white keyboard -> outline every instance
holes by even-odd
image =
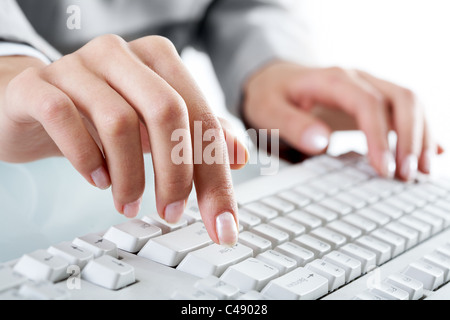
[[[239,206],[240,234],[238,244],[230,249],[213,243],[205,230],[195,203],[189,205],[181,221],[170,225],[155,215],[145,216],[116,225],[98,233],[85,235],[26,254],[15,260],[0,265],[0,299],[146,299],[209,300],[348,299],[373,300],[450,299],[450,179],[424,176],[420,175],[413,184],[379,178],[363,157],[353,152],[339,157],[320,156],[282,170],[278,175],[263,176],[238,186],[236,190]]]

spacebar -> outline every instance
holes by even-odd
[[[139,252],[138,255],[140,256],[171,267],[177,266],[188,253],[206,246],[212,243],[212,242],[203,223],[198,222],[181,229],[150,239]]]

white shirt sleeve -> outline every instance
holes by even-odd
[[[44,63],[49,64],[51,63],[50,59],[38,50],[28,45],[10,42],[0,42],[0,56],[14,56],[12,55],[28,56],[37,58],[44,62]]]

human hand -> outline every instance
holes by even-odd
[[[243,108],[243,114],[246,122],[254,128],[279,129],[280,137],[293,148],[308,155],[316,155],[326,151],[332,131],[336,129],[361,129],[365,134],[368,146],[368,157],[372,165],[381,176],[391,178],[395,175],[404,180],[414,179],[418,170],[424,173],[430,173],[431,158],[442,151],[430,133],[423,108],[414,94],[409,90],[361,71],[336,68],[309,68],[286,62],[275,62],[256,73],[246,84]],[[392,129],[397,135],[397,143],[395,157],[390,150],[388,134]]]
[[[181,217],[193,185],[195,185],[199,207],[206,229],[214,242],[229,245],[237,242],[237,205],[234,197],[230,171],[242,167],[244,163],[230,164],[227,148],[245,149],[246,160],[248,156],[244,145],[232,138],[234,134],[228,125],[222,124],[209,108],[202,94],[182,62],[174,46],[165,38],[153,36],[139,39],[128,43],[115,35],[106,35],[93,40],[77,51],[47,66],[35,63],[8,81],[0,80],[0,123],[0,160],[12,162],[26,162],[53,156],[65,156],[87,181],[98,188],[106,189],[111,186],[116,209],[129,218],[138,215],[145,186],[144,161],[143,153],[151,151],[155,177],[156,206],[160,216],[170,222],[175,222]],[[192,161],[196,152],[203,153],[209,143],[201,139],[206,131],[213,132],[215,152],[223,155],[222,160],[211,164]],[[181,141],[172,139],[172,134],[177,130],[183,130],[186,139],[183,143],[182,157],[189,160],[180,164],[174,163],[172,151]],[[201,124],[200,141],[195,141],[193,129],[196,121]],[[10,57],[8,61],[20,62],[22,58]]]

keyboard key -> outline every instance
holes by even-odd
[[[93,253],[95,259],[103,255],[109,255],[113,257],[118,258],[118,250],[116,244],[106,239],[99,235],[95,234],[89,234],[84,236],[76,238],[72,243],[77,246]]]
[[[349,206],[353,209],[356,210],[361,209],[367,205],[367,201],[364,200],[363,196],[365,195],[361,196],[354,192],[353,193],[349,192],[342,192],[333,197],[337,200]]]
[[[371,206],[370,208],[374,209],[388,216],[392,219],[397,219],[399,218],[404,214],[402,210],[394,206],[392,206],[384,202],[380,202]]]
[[[122,261],[108,255],[105,255],[90,261],[82,271],[81,274],[81,278],[96,285],[112,290],[116,290],[129,285],[135,282],[135,277],[134,268],[130,265]]]
[[[334,211],[324,206],[323,206],[323,202],[321,202],[322,205],[314,204],[309,205],[303,209],[305,210],[305,211],[321,219],[325,223],[331,222],[332,221],[338,218],[338,214]]]
[[[368,219],[367,219],[360,215],[356,214],[350,214],[352,215],[345,216],[342,220],[360,229],[365,233],[369,233],[374,230],[377,226],[376,223]]]
[[[327,278],[329,286],[328,287],[328,291],[333,291],[345,284],[345,271],[341,268],[331,263],[321,259],[316,259],[310,263],[305,266],[306,269],[311,271],[324,277]]]
[[[319,201],[325,197],[326,196],[325,192],[308,185],[301,185],[294,188],[294,191],[311,199],[314,201]]]
[[[149,224],[139,219],[133,219],[117,225],[110,227],[107,231],[102,237],[116,244],[118,248],[128,252],[135,253],[139,251],[147,242],[151,238],[163,234],[160,228]]]
[[[402,253],[406,250],[406,239],[386,229],[382,228],[381,229],[377,229],[372,232],[371,236],[379,240],[383,241],[387,243],[391,246],[391,256],[394,257]]]
[[[444,281],[444,274],[443,270],[423,260],[419,260],[409,264],[409,265],[403,273],[406,275],[423,283],[425,289],[429,290],[433,290],[440,286]]]
[[[337,213],[341,216],[346,215],[353,211],[353,208],[349,205],[345,203],[334,198],[328,198],[319,202],[320,205],[331,210]],[[327,222],[334,220],[336,218],[327,211],[321,210],[323,211],[318,211],[317,207],[316,210],[314,214],[317,210],[319,214],[323,212],[326,214],[324,218],[326,217],[327,218]],[[307,209],[306,207],[305,210]]]
[[[380,282],[382,283],[375,284],[371,291],[378,295],[379,295],[389,300],[409,300],[409,295],[406,291],[396,287],[393,285],[389,283],[385,282]]]
[[[259,291],[271,280],[275,278],[279,275],[279,270],[276,268],[260,260],[254,258],[250,258],[228,268],[223,274],[220,279],[225,282],[233,285],[239,287],[240,291],[245,292],[253,290]]]
[[[362,272],[365,273],[373,269],[376,265],[376,254],[373,252],[355,244],[351,243],[345,245],[338,250],[360,261],[361,262]]]
[[[18,287],[22,284],[27,280],[23,275],[19,273],[14,271],[13,269],[8,266],[0,265],[0,292],[8,290],[14,288]]]
[[[419,239],[419,233],[418,231],[403,224],[397,221],[395,221],[390,223],[385,226],[386,229],[393,232],[398,235],[406,239],[406,249],[408,249],[414,246],[418,243]]]
[[[345,244],[347,241],[346,237],[328,228],[324,227],[320,227],[310,232],[310,234],[317,238],[322,240],[329,244],[333,250]]]
[[[230,266],[253,256],[253,249],[239,243],[230,248],[224,247],[215,243],[195,251],[189,252],[177,267],[178,270],[203,278],[212,275],[220,277],[225,270]]]
[[[302,235],[294,239],[293,242],[313,252],[317,258],[320,258],[327,253],[331,251],[331,246],[327,243],[310,235],[305,234],[307,235]]]
[[[302,208],[311,203],[311,199],[310,198],[299,193],[294,191],[284,191],[278,194],[279,197],[284,199],[292,203],[298,208]]]
[[[69,267],[69,263],[65,260],[61,258],[51,254],[45,250],[40,249],[28,254],[23,255],[15,265],[13,269],[17,272],[34,281],[46,281],[57,282],[68,277],[67,268]]]
[[[188,219],[184,217],[181,217],[181,218],[178,222],[174,223],[169,223],[160,217],[155,214],[156,215],[150,215],[144,216],[140,219],[145,222],[151,225],[153,225],[161,229],[162,233],[163,234],[177,230],[188,225]]]
[[[312,229],[314,229],[322,225],[322,220],[314,216],[303,211],[297,210],[294,211],[286,215],[286,217],[295,221],[301,224],[306,227],[307,232],[308,232]]]
[[[254,255],[256,255],[272,248],[272,242],[267,239],[248,231],[245,231],[239,234],[239,243],[251,248],[253,251]]]
[[[278,211],[262,203],[258,202],[254,202],[243,206],[243,210],[244,209],[257,216],[264,222],[266,222],[269,220],[276,218],[278,215]]]
[[[183,217],[187,220],[188,224],[192,224],[196,222],[200,222],[202,221],[202,217],[201,216],[200,211],[196,203],[190,203],[192,204],[188,204],[183,214]]]
[[[372,208],[363,208],[365,209],[358,210],[357,213],[359,215],[374,222],[379,226],[382,226],[388,223],[391,219],[388,215],[384,214],[379,211]]]
[[[267,224],[261,224],[252,229],[252,233],[254,233],[272,242],[272,247],[273,247],[278,245],[289,240],[289,234],[271,225]]]
[[[385,242],[382,241],[370,236],[365,235],[357,239],[355,243],[375,253],[377,257],[377,265],[380,265],[386,262],[391,259],[391,255],[392,249],[390,245]]]
[[[70,242],[62,242],[62,243],[52,246],[47,250],[51,254],[60,257],[67,261],[71,265],[77,265],[82,269],[88,262],[94,258],[93,253],[82,248],[77,246]]]
[[[427,206],[423,208],[423,211],[428,213],[433,216],[436,216],[444,220],[444,228],[450,226],[450,211],[445,210],[437,206],[437,202],[436,205],[430,205]]]
[[[286,217],[279,217],[270,221],[269,224],[274,226],[279,229],[287,233],[291,239],[295,237],[299,236],[305,233],[306,232],[306,228],[302,225]]]
[[[219,298],[218,297],[214,295],[198,289],[194,287],[182,290],[177,290],[172,294],[171,299],[174,300],[219,300]]]
[[[448,244],[446,244],[437,248],[436,250],[440,253],[444,255],[449,258],[450,258],[450,243]]]
[[[262,261],[277,268],[280,272],[282,274],[286,273],[291,271],[297,267],[297,261],[277,251],[273,250],[268,250],[256,256],[257,259]]]
[[[413,217],[423,221],[424,222],[430,225],[431,225],[431,234],[433,235],[439,232],[443,229],[444,225],[444,219],[441,218],[437,216],[433,215],[430,214],[425,211],[420,210],[416,210],[410,215]]]
[[[138,255],[162,264],[173,267],[179,264],[188,253],[206,246],[212,243],[212,241],[209,236],[203,223],[198,222],[172,232],[152,238],[151,238],[139,252]]]
[[[442,254],[437,251],[431,253],[424,256],[423,259],[427,262],[443,270],[444,272],[444,282],[446,282],[450,281],[450,258]]]
[[[272,196],[264,198],[260,201],[278,211],[278,213],[283,214],[287,213],[294,210],[295,209],[295,205],[291,202],[279,197],[275,196]]]
[[[239,224],[243,226],[245,230],[246,229],[250,229],[261,223],[262,221],[260,218],[255,215],[244,209],[240,209],[238,214],[239,218]]]
[[[241,295],[236,299],[239,300],[248,300],[252,301],[259,300],[267,300],[267,298],[259,292],[254,290],[251,290]]]
[[[322,260],[327,261],[342,268],[345,272],[345,278],[346,282],[349,282],[360,276],[362,272],[362,265],[360,261],[349,256],[341,252],[337,251],[332,251],[324,256]]]
[[[45,281],[41,282],[28,282],[20,287],[17,294],[22,297],[28,300],[67,300],[70,298],[70,294],[68,291],[56,286],[50,282]]]
[[[395,210],[401,211],[403,213],[410,213],[416,209],[415,205],[398,196],[399,195],[394,195],[391,197],[386,199],[382,202],[380,202],[384,205],[390,206],[391,207]],[[394,213],[395,216],[399,213]]]
[[[292,242],[286,242],[277,247],[276,246],[274,250],[279,252],[297,261],[298,266],[303,266],[314,259],[314,254],[313,252],[298,245]]]
[[[328,280],[322,276],[321,276],[302,267],[300,267],[280,277],[269,282],[269,284],[262,290],[262,294],[266,296],[270,299],[287,300],[313,300],[321,297],[328,293]]]
[[[354,297],[353,300],[389,300],[383,297],[368,289]]]
[[[239,294],[239,288],[230,284],[224,282],[215,276],[209,276],[200,280],[195,283],[195,288],[203,291],[213,295],[217,297],[221,300],[227,300],[236,299]]]
[[[409,300],[417,300],[423,297],[424,292],[423,289],[423,284],[419,281],[408,276],[400,273],[395,274],[391,275],[385,281],[409,293]]]
[[[352,226],[352,225],[340,220],[339,220],[331,222],[327,226],[327,228],[329,228],[345,236],[346,236],[349,241],[354,241],[354,240],[362,235],[362,230],[356,227]]]
[[[418,231],[419,233],[419,241],[421,242],[425,240],[431,236],[431,234],[432,226],[429,224],[421,220],[411,216],[405,216],[401,218],[398,221],[403,224]]]

